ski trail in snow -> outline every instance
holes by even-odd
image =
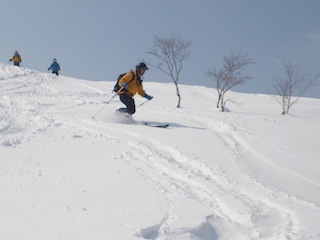
[[[123,149],[131,149],[122,155],[117,157],[119,160],[123,160],[130,166],[135,169],[149,182],[156,188],[160,190],[166,197],[168,206],[168,210],[164,217],[164,219],[158,227],[153,227],[145,229],[141,229],[140,236],[147,236],[151,234],[150,231],[155,231],[155,229],[163,229],[160,231],[170,231],[169,224],[179,219],[173,210],[179,203],[173,198],[178,195],[182,196],[185,194],[190,195],[191,199],[194,194],[187,191],[188,188],[193,187],[187,184],[183,173],[184,169],[181,169],[180,172],[176,178],[172,179],[172,176],[176,174],[173,172],[179,168],[180,163],[174,162],[174,159],[170,155],[170,158],[160,152],[166,152],[166,150],[161,149],[158,151],[156,146],[152,143],[142,143],[141,139],[137,139],[139,137],[127,132],[124,132],[124,137],[122,138],[113,137],[109,135],[104,136],[127,147]],[[85,123],[90,125],[87,130],[92,129],[94,132],[102,134],[103,131],[100,127],[110,129],[110,127],[92,122],[93,121],[84,121]],[[168,165],[167,168],[161,164],[155,165],[161,161],[166,161]],[[204,171],[205,167],[199,166],[200,171]],[[170,170],[172,165],[177,165],[175,169]],[[197,171],[190,169],[188,174],[193,174],[192,171]],[[181,185],[185,185],[186,190],[182,189]],[[181,191],[181,194],[173,193],[177,191]],[[162,233],[152,233],[154,236]],[[141,154],[143,158],[143,163],[141,160]],[[83,127],[83,125],[79,125],[77,127]],[[169,179],[164,182],[163,183],[164,179]],[[153,177],[154,173],[157,177]],[[200,190],[204,192],[208,190]],[[171,233],[174,235],[178,233]],[[203,223],[199,223],[200,226]],[[94,130],[91,128],[94,127]],[[138,143],[135,142],[138,140]]]
[[[213,171],[203,171],[202,167],[195,168],[195,165],[188,156],[184,156],[185,161],[176,161],[181,157],[182,153],[177,151],[172,155],[173,149],[170,149],[171,153],[163,154],[163,149],[161,149],[162,154],[158,154],[160,149],[158,144],[146,143],[139,141],[139,145],[134,142],[131,148],[137,154],[130,153],[126,156],[122,156],[128,161],[134,161],[133,166],[140,169],[146,168],[143,172],[146,178],[152,181],[155,186],[163,188],[167,197],[169,205],[169,209],[174,207],[178,202],[172,203],[179,196],[187,196],[201,204],[208,206],[214,212],[216,217],[223,218],[228,222],[236,222],[240,224],[255,224],[250,218],[257,213],[251,206],[260,206],[259,212],[268,213],[270,218],[274,218],[273,222],[278,222],[277,227],[280,228],[279,223],[281,223],[283,232],[292,232],[291,225],[291,216],[282,209],[277,208],[261,201],[254,200],[235,192],[229,187],[210,177],[216,175]],[[135,163],[140,160],[143,155],[144,166]],[[203,184],[203,179],[206,179],[207,184]],[[154,178],[154,176],[161,174],[159,178]],[[238,208],[247,210],[239,212]],[[164,223],[164,232],[167,232],[167,230]],[[175,212],[169,210],[168,215]],[[176,219],[171,217],[169,222]],[[259,232],[258,227],[255,231]],[[272,217],[270,214],[272,211]]]
[[[314,186],[315,197],[317,192],[319,192],[319,184],[303,176],[295,174],[289,170],[284,168],[265,159],[263,154],[256,150],[251,146],[260,145],[260,150],[267,151],[272,151],[266,154],[268,156],[283,156],[292,160],[291,156],[277,149],[255,139],[250,139],[250,135],[247,131],[241,132],[238,128],[227,123],[228,117],[222,115],[221,120],[214,119],[207,116],[201,115],[201,117],[196,113],[193,112],[187,115],[189,121],[204,126],[224,142],[226,147],[229,148],[229,152],[233,152],[234,164],[239,166],[239,168],[244,178],[248,178],[245,182],[249,185],[250,193],[245,188],[241,187],[241,191],[246,195],[242,199],[250,198],[255,199],[277,210],[282,216],[287,216],[283,219],[287,222],[286,232],[284,236],[290,237],[301,231],[299,228],[299,220],[296,216],[296,205],[300,206],[299,209],[304,208],[304,206],[310,207],[309,202],[296,197],[295,194],[290,196],[286,193],[282,192],[281,189],[277,189],[270,187],[270,183],[266,184],[255,176],[260,173],[254,173],[247,167],[248,163],[255,164],[259,158],[259,163],[264,162],[269,165],[264,169],[269,170],[273,168],[277,171],[286,173],[287,177],[291,174],[295,181],[297,181],[297,177],[304,181],[309,182],[308,188]],[[320,213],[319,205],[311,205],[311,209],[316,213]],[[279,177],[274,183],[281,186],[281,177],[279,173]],[[295,192],[297,186],[293,186],[293,193],[298,192],[303,192],[303,189],[299,189]],[[319,200],[315,198],[310,198],[310,202],[316,202]],[[270,173],[269,171],[270,176],[275,175],[275,173]],[[259,196],[262,194],[267,197],[266,198]],[[250,158],[242,158],[245,156],[250,156]],[[315,214],[315,219],[316,217],[319,214]],[[252,191],[252,189],[256,189],[256,191]],[[299,214],[304,214],[301,211]],[[289,188],[287,185],[285,189]],[[262,169],[260,164],[260,169]]]
[[[277,210],[280,215],[285,216],[283,220],[288,223],[285,224],[287,231],[284,232],[285,237],[300,231],[298,230],[299,221],[295,216],[295,206],[293,203],[304,206],[309,204],[308,203],[287,195],[280,190],[268,187],[262,182],[248,171],[247,167],[243,164],[241,159],[244,154],[251,151],[251,155],[258,155],[260,154],[252,150],[238,134],[238,132],[236,128],[228,124],[224,121],[220,121],[220,122],[209,117],[204,117],[202,114],[200,119],[196,113],[187,114],[189,120],[194,123],[199,124],[212,131],[212,133],[216,135],[234,154],[234,163],[239,166],[242,176],[245,180],[246,184],[251,185],[251,189],[256,189],[255,192],[244,191],[242,186],[241,191],[246,195],[239,199],[254,199],[258,202],[261,202],[258,205],[264,204]],[[239,190],[233,189],[235,198]],[[319,211],[319,208],[315,206],[315,212]],[[261,197],[261,194],[268,197],[267,198]],[[289,197],[290,201],[287,201]]]
[[[276,228],[275,235],[269,234],[273,238],[289,238],[300,232],[299,221],[295,216],[293,203],[302,206],[307,204],[291,197],[277,189],[268,187],[251,173],[241,159],[249,151],[251,156],[262,158],[258,153],[253,151],[239,134],[238,129],[223,121],[207,121],[191,117],[189,121],[204,126],[226,146],[233,154],[232,160],[238,168],[239,182],[229,178],[228,167],[223,164],[213,167],[201,158],[194,156],[184,149],[180,149],[155,140],[147,140],[132,132],[124,129],[115,129],[107,123],[87,120],[83,120],[74,126],[98,133],[108,132],[107,138],[122,144],[125,152],[116,158],[127,163],[156,188],[160,190],[166,199],[168,207],[163,219],[156,226],[146,226],[136,233],[139,237],[158,236],[169,236],[173,238],[195,230],[189,229],[182,229],[173,227],[174,223],[179,221],[178,209],[180,201],[184,201],[185,196],[197,205],[206,207],[210,210],[206,216],[210,216],[207,223],[214,229],[215,224],[221,224],[228,228],[236,228],[238,232],[252,232],[252,238],[258,238],[268,228]],[[206,222],[197,222],[198,227]],[[114,130],[116,138],[110,135]],[[265,220],[261,225],[261,218]],[[69,123],[74,123],[77,121],[69,121]]]
[[[118,156],[119,160],[124,160],[129,165],[137,170],[144,178],[161,191],[167,200],[168,210],[164,217],[164,220],[158,234],[166,234],[171,231],[173,235],[180,231],[170,227],[173,222],[178,221],[178,217],[176,214],[176,209],[179,204],[178,199],[186,196],[201,205],[207,206],[211,211],[211,221],[214,222],[221,218],[233,225],[251,226],[253,235],[257,237],[264,227],[254,220],[253,216],[259,214],[269,219],[271,225],[280,229],[284,236],[288,236],[297,230],[295,226],[295,220],[291,211],[262,198],[251,195],[245,195],[235,189],[236,187],[228,178],[219,167],[214,169],[201,160],[178,149],[160,142],[145,140],[134,134],[124,131],[125,137],[121,140],[127,150],[120,156]],[[108,128],[104,125],[86,121],[88,123],[97,127]],[[237,209],[242,209],[241,213]]]

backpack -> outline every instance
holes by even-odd
[[[128,73],[123,73],[119,75],[117,79],[117,81],[114,87],[113,91],[117,93],[121,88],[119,84],[119,80],[125,75]],[[131,71],[132,77],[132,78],[129,82],[129,84],[132,80],[133,82],[134,76],[134,75]]]

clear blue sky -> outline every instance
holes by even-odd
[[[151,47],[154,36],[167,37],[172,33],[179,34],[183,39],[192,41],[191,56],[186,60],[180,81],[181,84],[201,85],[214,87],[214,82],[204,74],[210,69],[222,67],[223,57],[232,51],[247,54],[258,64],[249,66],[245,72],[255,78],[234,90],[244,92],[267,93],[272,91],[272,82],[275,76],[283,77],[283,68],[280,62],[288,62],[299,65],[302,72],[313,74],[320,72],[320,0],[154,0],[27,0],[11,1],[2,1],[0,19],[2,27],[0,37],[0,63],[7,63],[15,50],[19,51],[23,59],[22,66],[40,71],[46,72],[53,58],[57,58],[62,68],[61,75],[90,80],[101,80],[112,81],[121,73],[133,68],[140,59],[151,60],[151,56],[145,53]],[[145,75],[145,81],[170,82],[169,77],[152,67]],[[306,95],[320,98],[320,87],[314,89]]]

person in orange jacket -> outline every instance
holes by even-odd
[[[14,65],[16,66],[20,66],[20,61],[21,63],[22,59],[19,53],[17,52],[19,51],[15,51],[14,56],[10,59],[9,60],[9,61],[13,61]]]
[[[136,111],[135,102],[133,96],[137,94],[148,99],[150,101],[153,97],[147,94],[143,88],[142,80],[141,78],[145,73],[148,68],[145,63],[142,62],[137,65],[136,66],[136,71],[132,70],[128,73],[125,74],[119,81],[120,90],[118,92],[119,97],[122,103],[126,104],[126,108],[120,108],[116,111],[120,113],[125,113],[131,115],[135,113]]]

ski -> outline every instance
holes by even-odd
[[[152,127],[165,128],[166,128],[170,125],[166,123],[157,123],[143,122],[143,126],[144,125]]]

